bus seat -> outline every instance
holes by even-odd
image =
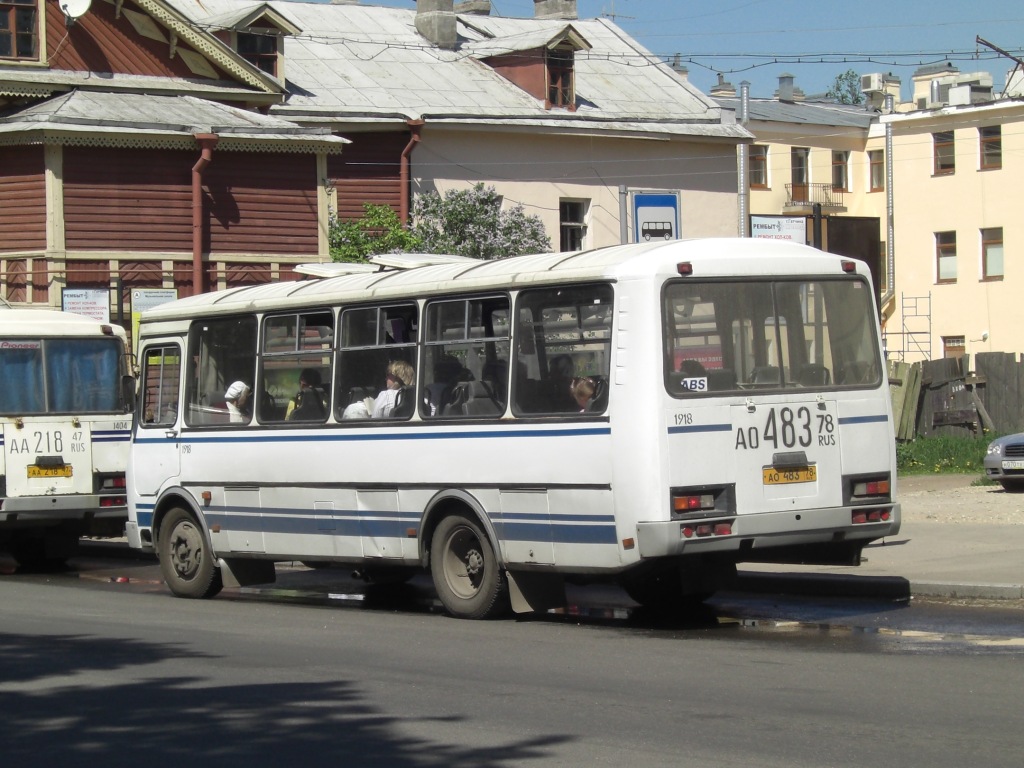
[[[798,371],[797,380],[801,385],[809,387],[829,385],[831,382],[831,375],[829,369],[823,365],[817,364],[803,364]]]
[[[499,415],[503,409],[496,400],[490,387],[483,381],[472,381],[464,384],[466,391],[466,397],[462,405],[463,413],[467,415]]]
[[[760,385],[781,384],[780,373],[778,366],[758,366],[753,369],[749,383]]]
[[[606,410],[608,402],[609,387],[607,377],[603,376],[594,376],[591,377],[595,384],[595,391],[587,408],[587,412],[601,413]]]
[[[708,391],[727,391],[737,389],[737,378],[735,370],[731,369],[712,369],[707,371],[708,387]]]
[[[405,386],[400,389],[397,396],[395,406],[392,413],[392,418],[408,418],[412,416],[415,410],[415,386]]]

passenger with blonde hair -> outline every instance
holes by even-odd
[[[415,372],[413,366],[404,360],[393,360],[388,364],[386,378],[386,388],[380,392],[375,400],[372,414],[372,418],[387,418],[393,416],[399,393],[404,387],[413,387],[415,380]]]
[[[579,407],[579,412],[583,413],[589,410],[596,390],[596,385],[593,379],[588,377],[576,377],[571,380],[570,387],[570,392]]]

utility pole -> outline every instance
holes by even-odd
[[[1024,69],[1024,62],[1021,58],[1017,57],[987,41],[979,36],[976,36],[976,44],[983,45],[1000,54],[1012,60],[1017,64],[1015,68],[1020,68]],[[1002,95],[1005,96],[1006,92],[1006,88],[1011,78],[1007,77],[1007,81],[1004,85],[1004,89]]]
[[[611,19],[614,23],[618,18],[629,19],[635,19],[635,17],[615,13],[615,4],[614,0],[611,0],[610,7],[610,12],[606,7],[602,10],[601,17]]]

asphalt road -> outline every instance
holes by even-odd
[[[573,618],[471,622],[453,620],[431,610],[358,607],[360,600],[311,605],[283,594],[239,595],[198,602],[175,599],[145,578],[121,582],[93,571],[93,578],[11,577],[0,580],[0,699],[5,703],[0,733],[5,765],[217,765],[390,766],[632,765],[713,766],[1018,766],[1023,745],[1019,703],[1024,674],[1024,642],[995,635],[955,643],[935,631],[875,629],[843,623],[769,622],[716,620],[678,625]],[[139,577],[153,566],[142,562],[132,573]]]

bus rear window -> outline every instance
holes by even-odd
[[[881,363],[874,327],[874,310],[868,284],[859,278],[807,280],[763,280],[704,282],[679,281],[667,285],[664,295],[665,384],[671,395],[683,397],[719,392],[805,388],[820,390],[878,386],[881,380]]]

